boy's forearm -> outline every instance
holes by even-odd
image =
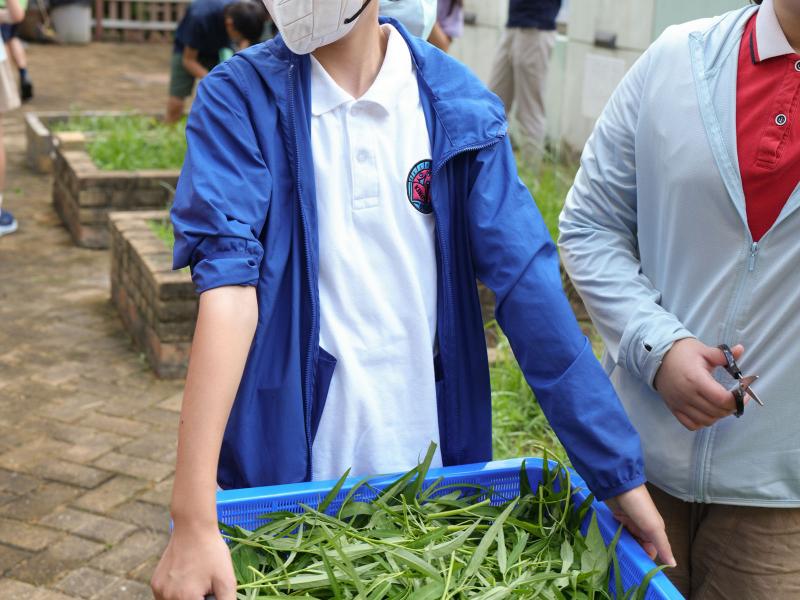
[[[201,79],[207,75],[208,71],[199,61],[199,53],[195,48],[185,47],[182,57],[182,63],[187,72],[197,79]]]
[[[255,289],[251,287],[223,287],[204,292],[201,297],[180,419],[177,460],[172,500],[172,515],[176,524],[216,524],[215,502],[217,465],[224,430],[238,388],[257,323],[258,311]]]

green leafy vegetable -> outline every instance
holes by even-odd
[[[579,528],[592,502],[574,505],[568,472],[563,463],[543,470],[541,482],[533,488],[523,462],[520,472],[520,495],[506,499],[499,492],[473,484],[444,483],[441,479],[425,483],[433,453],[431,449],[423,462],[379,493],[364,480],[344,495],[345,474],[315,509],[304,505],[301,513],[281,512],[264,515],[265,524],[253,532],[236,527],[221,526],[230,544],[240,600],[275,598],[433,600],[480,598],[485,600],[549,598],[554,599],[613,598],[608,590],[612,571],[619,590],[623,586],[615,553],[620,531],[607,549],[594,515],[584,536]],[[655,570],[643,582],[641,588],[628,589],[619,597],[641,598]]]

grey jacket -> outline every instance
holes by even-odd
[[[800,317],[797,313],[800,282],[800,192],[796,187],[774,226],[756,245],[746,225],[745,199],[738,167],[735,118],[738,51],[744,27],[755,6],[668,29],[637,62],[614,93],[584,151],[579,172],[560,219],[560,250],[566,267],[606,344],[605,367],[641,436],[649,481],[675,496],[690,501],[765,506],[800,506]],[[747,350],[740,364],[745,372],[762,376],[754,387],[767,406],[750,403],[741,419],[727,418],[696,432],[688,431],[675,419],[651,384],[665,354],[675,341],[691,335],[709,345],[742,343]],[[725,385],[734,383],[721,369],[717,379]]]

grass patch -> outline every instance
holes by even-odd
[[[49,126],[54,133],[79,131],[84,132],[100,132],[109,131],[117,127],[120,121],[126,121],[129,125],[142,129],[148,129],[154,119],[143,115],[136,115],[134,114],[122,116],[107,115],[91,116],[77,114],[64,121],[58,121]]]
[[[566,164],[546,159],[541,166],[538,175],[520,163],[519,168],[519,174],[523,182],[530,191],[553,239],[557,241],[558,233],[558,218],[563,207],[566,196],[571,186],[577,171],[577,164]]]
[[[166,125],[152,118],[143,123],[137,118],[120,118],[108,129],[98,132],[94,139],[88,143],[87,150],[94,163],[102,170],[178,169],[182,166],[186,150],[185,121],[174,125]]]
[[[174,246],[174,233],[171,222],[168,218],[166,219],[154,219],[148,221],[148,225],[158,238],[171,250]]]
[[[496,349],[496,360],[490,367],[490,375],[492,394],[493,428],[493,453],[495,459],[500,459],[533,456],[542,456],[544,448],[551,455],[567,463],[568,459],[563,448],[549,424],[531,389],[525,379],[511,350],[508,340],[498,331],[499,340]]]

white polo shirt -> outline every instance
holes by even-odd
[[[338,86],[315,58],[311,57],[311,131],[319,222],[320,347],[338,359],[313,447],[313,479],[337,479],[348,467],[355,476],[406,470],[416,465],[431,441],[439,442],[439,435],[433,360],[436,330],[437,276],[434,223],[430,200],[431,148],[410,51],[401,35],[391,25],[382,26],[390,34],[385,58],[374,84],[358,101]],[[442,465],[438,451],[434,466]]]

